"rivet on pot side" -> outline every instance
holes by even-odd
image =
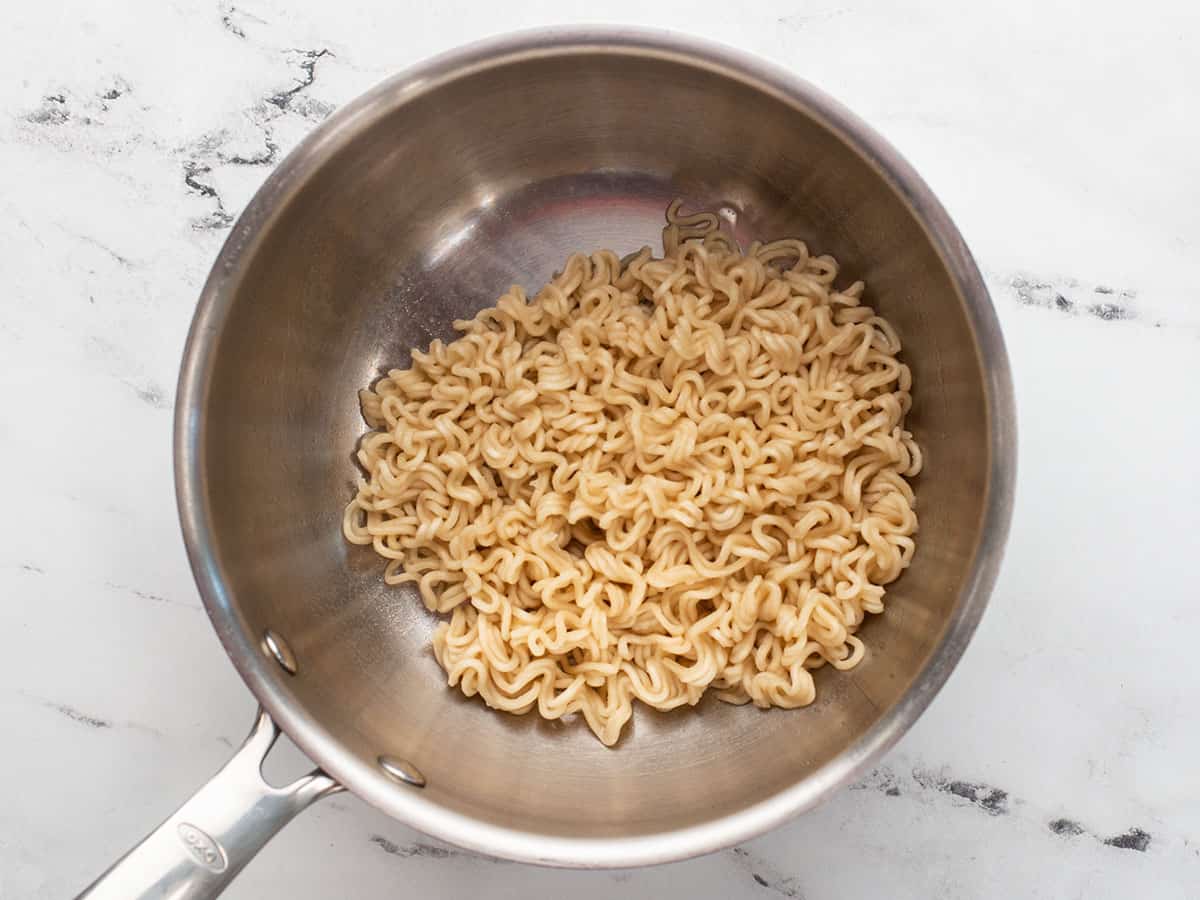
[[[270,656],[290,675],[295,675],[299,669],[295,655],[285,640],[270,628],[264,632],[262,643],[263,650]]]
[[[382,754],[378,759],[378,764],[385,773],[395,781],[421,788],[426,785],[425,777],[415,766],[406,760]]]

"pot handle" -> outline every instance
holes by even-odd
[[[81,893],[76,900],[199,900],[217,897],[249,861],[285,824],[316,800],[344,789],[319,768],[281,789],[267,783],[261,773],[262,763],[281,732],[270,716],[260,707],[256,721],[246,740],[230,761],[178,810]]]

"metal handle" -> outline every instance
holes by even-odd
[[[260,766],[279,735],[278,726],[260,707],[256,723],[240,749],[220,771],[167,820],[90,885],[76,900],[195,900],[217,897],[270,838],[315,800],[342,790],[342,786],[319,769],[282,788],[271,787],[263,778]]]

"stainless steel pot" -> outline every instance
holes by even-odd
[[[271,176],[235,225],[203,290],[186,349],[178,391],[175,452],[179,508],[190,560],[213,626],[264,711],[243,749],[191,801],[89,889],[86,897],[201,897],[217,893],[277,829],[314,799],[343,787],[418,830],[487,854],[541,864],[586,867],[627,866],[676,860],[740,842],[812,807],[869,765],[915,721],[955,666],[982,614],[1009,525],[1015,462],[1014,410],[1007,358],[986,289],[958,231],[917,174],[867,126],[811,86],[745,56],[671,34],[593,28],[520,34],[453,52],[384,83],[325,121]],[[618,749],[605,749],[580,725],[497,714],[447,688],[427,646],[435,621],[411,592],[383,586],[379,560],[342,540],[339,523],[355,474],[351,452],[363,428],[355,391],[515,283],[538,287],[575,249],[611,247],[621,254],[658,240],[664,208],[676,196],[692,207],[719,208],[740,238],[799,235],[843,262],[847,278],[865,277],[872,301],[898,327],[915,380],[912,426],[928,458],[917,486],[921,543],[912,567],[889,592],[888,613],[865,624],[868,658],[850,673],[819,672],[817,702],[805,710],[765,712],[713,702],[665,715],[641,708]],[[283,790],[266,786],[258,767],[276,734],[275,721],[321,768]]]

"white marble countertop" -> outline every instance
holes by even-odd
[[[1012,357],[1020,419],[1020,478],[1011,542],[990,610],[962,663],[934,705],[873,775],[815,812],[739,849],[657,869],[591,873],[552,871],[483,859],[429,840],[345,795],[317,805],[280,835],[230,889],[231,898],[539,897],[1054,898],[1195,897],[1200,894],[1200,590],[1195,579],[1200,552],[1200,378],[1195,363],[1200,351],[1200,19],[1193,4],[1062,4],[1022,0],[983,5],[937,0],[901,6],[883,0],[776,3],[508,2],[486,12],[461,1],[414,5],[367,0],[244,0],[199,3],[140,0],[118,4],[25,3],[9,11],[0,59],[0,498],[0,716],[4,723],[0,815],[0,898],[70,897],[216,769],[248,728],[255,707],[206,622],[183,552],[172,493],[170,421],[177,364],[196,295],[228,226],[276,161],[330,111],[388,74],[444,48],[515,27],[602,19],[663,26],[716,38],[779,62],[822,86],[876,126],[917,166],[954,215],[988,276]]]

